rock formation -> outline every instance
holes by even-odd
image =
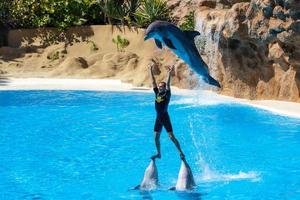
[[[223,87],[221,93],[232,96],[244,98],[257,99],[275,99],[293,101],[300,101],[300,0],[251,0],[251,2],[246,0],[192,0],[178,1],[172,0],[168,3],[176,11],[181,10],[181,6],[190,6],[190,10],[195,10],[196,28],[201,34],[196,42],[201,55],[207,63],[213,76],[217,78],[221,82]]]

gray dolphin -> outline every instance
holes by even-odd
[[[190,167],[186,162],[182,161],[181,163],[181,167],[179,172],[177,182],[175,187],[170,188],[170,190],[184,191],[193,189],[194,186],[196,186],[192,172]]]
[[[178,56],[188,64],[196,73],[202,77],[204,81],[208,83],[217,87],[221,87],[218,81],[217,81],[209,75],[208,68],[206,64],[202,59],[195,45],[194,41],[194,37],[201,34],[196,31],[183,31],[181,30],[173,24],[165,21],[155,21],[149,25],[145,33],[144,41],[154,37],[154,39],[157,47],[162,49],[163,44],[167,46],[170,49]]]
[[[152,159],[150,163],[146,169],[144,173],[144,176],[142,181],[140,185],[137,186],[133,189],[149,190],[156,189],[158,185],[158,173],[154,158]]]

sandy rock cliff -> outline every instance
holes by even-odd
[[[222,89],[221,93],[237,97],[256,99],[276,99],[300,102],[300,0],[251,0],[205,0],[183,1],[173,0],[168,3],[174,10],[174,14],[180,15],[179,20],[190,11],[194,10],[196,14],[196,28],[202,35],[196,39],[201,55],[207,63],[213,76],[217,78],[222,84]],[[185,8],[190,6],[190,10]]]
[[[144,42],[144,30],[125,27],[120,27],[107,25],[94,26],[72,27],[63,35],[58,36],[56,29],[49,28],[41,29],[27,29],[13,30],[9,31],[7,40],[9,45],[0,48],[0,78],[15,77],[19,77],[74,78],[98,78],[119,79],[124,82],[131,83],[136,86],[150,86],[151,82],[148,65],[154,63],[155,67],[155,73],[157,81],[165,81],[167,76],[167,69],[168,65],[176,64],[176,69],[172,84],[181,88],[191,88],[197,86],[197,78],[184,63],[178,61],[178,59],[166,49],[161,50],[156,47],[153,41]],[[129,44],[126,48],[118,50],[117,46],[112,40],[118,37],[129,40]],[[54,44],[52,39],[55,36]]]

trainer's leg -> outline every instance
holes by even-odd
[[[179,143],[175,136],[174,136],[173,132],[168,132],[168,134],[173,143],[174,143],[180,154],[181,159],[184,161],[185,161],[185,157],[183,153]]]
[[[161,158],[160,143],[160,132],[154,132],[155,138],[155,143],[157,151],[157,154],[153,155],[151,158],[151,159],[160,158]]]
[[[185,162],[185,157],[181,149],[180,145],[178,141],[175,137],[173,133],[173,130],[170,118],[168,114],[168,112],[163,119],[163,124],[166,130],[167,131],[170,138],[175,145],[178,150],[180,154],[181,159]]]
[[[157,154],[153,155],[150,159],[161,158],[160,145],[160,135],[163,125],[161,121],[159,116],[157,116],[156,119],[154,127],[154,131],[155,143],[157,151]]]

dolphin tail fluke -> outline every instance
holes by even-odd
[[[213,78],[212,77],[208,75],[207,79],[205,81],[211,85],[213,85],[219,88],[221,88],[221,86],[218,81]]]

